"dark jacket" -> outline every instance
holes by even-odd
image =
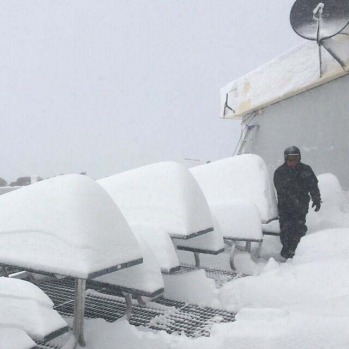
[[[311,167],[301,162],[297,164],[295,169],[288,167],[286,163],[277,168],[274,174],[274,184],[277,192],[279,213],[281,210],[294,211],[299,211],[299,210],[307,212],[311,195],[313,203],[317,203],[321,201],[321,198],[318,186],[318,181]]]

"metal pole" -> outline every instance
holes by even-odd
[[[200,269],[200,257],[198,252],[194,252],[195,264],[196,268],[199,269]]]
[[[231,247],[230,260],[230,265],[231,269],[235,271],[236,269],[234,262],[235,248],[235,243],[233,243]]]
[[[125,314],[128,321],[130,321],[132,310],[132,298],[131,294],[124,292],[123,291],[123,295],[125,299],[126,303],[126,309]]]
[[[74,313],[73,330],[73,334],[80,346],[85,347],[86,345],[84,337],[84,318],[85,300],[86,280],[82,279],[75,279],[75,294]]]

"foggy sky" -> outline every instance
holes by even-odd
[[[293,31],[289,23],[289,13],[294,0],[40,0],[8,0],[0,2],[0,144],[1,148],[0,175],[9,182],[26,175],[39,175],[44,178],[64,173],[78,173],[85,170],[92,178],[99,178],[153,162],[169,160],[185,162],[185,159],[215,160],[232,155],[238,139],[240,127],[239,122],[219,119],[220,88],[303,41]]]

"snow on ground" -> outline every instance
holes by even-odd
[[[239,250],[236,264],[239,272],[247,272],[251,275],[228,282],[221,288],[217,288],[212,280],[207,278],[202,270],[184,274],[164,277],[165,295],[170,298],[238,312],[234,323],[211,325],[211,337],[188,338],[183,335],[170,335],[165,332],[154,332],[148,329],[132,326],[123,319],[110,324],[101,319],[85,320],[86,349],[114,349],[122,347],[128,349],[150,348],[155,349],[224,349],[228,348],[241,349],[249,348],[262,349],[300,348],[313,349],[330,348],[343,349],[349,347],[349,255],[349,227],[348,194],[342,191],[336,178],[330,174],[324,174],[319,177],[324,202],[321,210],[316,215],[310,207],[309,232],[301,241],[294,258],[283,263],[279,260],[280,243],[278,237],[270,236],[265,237],[259,259]],[[225,252],[219,255],[202,255],[202,265],[229,270],[229,250],[227,246]],[[182,262],[193,258],[192,253],[182,251],[177,254]],[[21,349],[26,347],[28,339],[24,335]],[[8,334],[4,327],[0,327],[0,332]]]
[[[86,321],[86,331],[87,349],[115,349],[117,343],[128,349],[144,348],[163,349],[207,349],[224,349],[228,348],[241,349],[252,348],[259,349],[303,348],[312,349],[349,348],[349,275],[347,271],[349,266],[349,226],[348,222],[349,214],[346,210],[348,195],[340,190],[329,190],[327,194],[325,189],[333,184],[333,175],[319,176],[321,189],[325,195],[322,216],[315,225],[309,224],[309,234],[302,239],[294,259],[283,263],[276,260],[281,247],[278,237],[267,236],[264,240],[260,259],[251,258],[247,253],[239,252],[241,266],[248,265],[252,275],[229,282],[223,288],[217,289],[202,271],[181,275],[176,279],[172,279],[167,295],[174,298],[224,309],[238,311],[235,322],[226,324],[215,324],[211,329],[211,336],[193,339],[177,335],[170,335],[164,332],[155,332],[129,325],[124,319],[111,324],[100,319]],[[228,268],[229,249],[219,256],[203,256],[202,263]],[[343,219],[340,223],[342,227],[328,227],[329,222],[334,222],[339,215]],[[189,259],[190,253],[180,252],[180,259]],[[323,230],[321,222],[326,225]],[[337,202],[341,202],[340,209]]]

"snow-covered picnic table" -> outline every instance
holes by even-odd
[[[225,241],[231,241],[234,243],[240,241],[246,242],[246,248],[250,249],[251,242],[257,242],[260,247],[263,240],[262,223],[265,223],[277,217],[277,209],[274,191],[267,168],[262,158],[253,154],[245,154],[190,168],[190,171],[199,184],[206,198],[212,213],[216,218],[221,229]],[[233,267],[233,252],[231,262]]]
[[[0,349],[20,349],[33,348],[35,344],[34,340],[42,342],[46,341],[68,330],[68,325],[58,313],[53,308],[53,303],[45,293],[36,286],[29,282],[22,280],[0,277]],[[3,332],[5,328],[11,330],[11,336]]]
[[[0,196],[0,266],[16,266],[25,270],[43,274],[68,276],[76,279],[73,333],[75,340],[75,346],[77,341],[84,345],[83,331],[84,301],[86,279],[90,279],[142,263],[143,257],[137,241],[126,221],[110,196],[93,180],[86,176],[78,175],[64,175],[30,185],[9,193]],[[116,285],[118,281],[117,273],[113,273],[113,281]]]
[[[121,173],[97,181],[110,195],[116,203],[132,228],[135,227],[135,233],[146,239],[156,256],[163,255],[162,249],[157,242],[160,234],[166,234],[176,241],[177,247],[196,253],[207,253],[216,254],[223,251],[223,239],[214,229],[213,219],[208,205],[202,190],[189,171],[181,164],[174,162],[160,162]],[[173,249],[173,244],[167,239],[167,250]],[[166,258],[161,258],[160,263]]]

